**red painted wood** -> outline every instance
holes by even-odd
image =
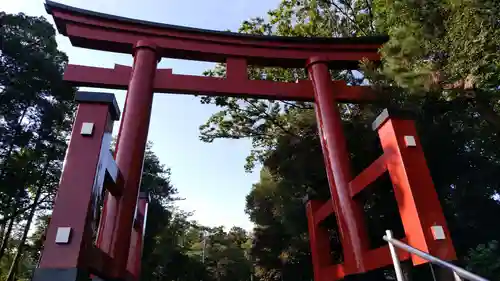
[[[235,81],[240,81],[244,82],[244,81],[248,80],[247,65],[247,61],[243,58],[235,58],[231,57],[226,60],[226,76],[228,80]]]
[[[88,263],[89,271],[94,275],[95,275],[103,277],[108,275],[109,268],[113,267],[112,266],[112,259],[105,253],[101,250],[96,247],[92,246],[89,250],[88,255],[90,258],[88,259],[89,265]]]
[[[96,247],[108,255],[112,258],[111,244],[114,234],[115,229],[114,229],[117,210],[117,206],[118,202],[110,193],[106,193],[103,203],[103,208],[100,221],[98,236],[96,243]]]
[[[119,198],[118,211],[116,215],[113,240],[111,247],[111,253],[115,260],[115,272],[117,276],[123,276],[128,258],[129,250],[125,245],[130,245],[130,236],[133,223],[133,219],[142,173],[142,168],[149,127],[150,117],[153,98],[153,90],[154,77],[158,60],[156,52],[155,46],[145,41],[141,41],[137,43],[134,64],[134,69],[131,76],[128,92],[127,108],[122,119],[122,128],[119,142],[117,147],[116,162],[123,175],[124,181],[124,188],[123,195]],[[107,201],[111,201],[110,196]]]
[[[231,56],[246,57],[249,64],[263,66],[292,67],[302,67],[308,58],[315,55],[323,56],[328,61],[336,61],[330,65],[335,68],[338,67],[352,69],[357,69],[358,61],[365,59],[376,61],[380,60],[380,56],[376,50],[363,51],[352,49],[334,51],[326,49],[305,50],[289,48],[263,48],[259,46],[252,46],[220,44],[216,42],[204,41],[187,41],[166,37],[145,37],[151,40],[161,48],[160,52],[162,57],[217,62],[225,62],[226,58]],[[123,53],[131,53],[131,46],[136,42],[144,38],[144,35],[128,32],[119,32],[109,29],[103,29],[100,27],[91,27],[74,24],[67,24],[66,29],[67,35],[72,41],[73,45],[88,48],[99,50]]]
[[[363,257],[363,251],[368,248],[368,240],[367,235],[363,221],[362,205],[352,200],[349,193],[349,183],[352,178],[350,170],[350,162],[338,107],[335,99],[335,95],[327,65],[319,59],[313,59],[308,67],[309,76],[312,81],[315,95],[315,107],[319,133],[323,151],[332,201],[337,220],[342,242],[344,257],[344,265],[347,271],[364,272],[365,268]]]
[[[314,216],[315,224],[319,224],[326,219],[329,215],[333,214],[334,209],[333,206],[332,199],[327,200],[329,201],[323,203],[315,212]]]
[[[73,45],[86,48],[132,54],[133,45],[139,40],[146,39],[153,41],[158,46],[159,54],[164,57],[220,62],[225,62],[229,56],[246,57],[249,64],[257,65],[302,68],[309,57],[319,55],[337,62],[331,67],[340,69],[351,68],[358,68],[358,61],[364,58],[372,60],[379,60],[378,47],[388,39],[384,37],[350,39],[320,38],[294,38],[271,36],[254,36],[235,33],[217,32],[197,29],[143,22],[82,10],[76,10],[71,7],[49,2],[46,6],[48,11],[52,14],[59,32],[69,37]]]
[[[392,182],[407,240],[410,245],[445,260],[455,260],[456,256],[444,215],[436,193],[418,136],[413,121],[407,120],[390,119],[384,122],[378,131],[384,153],[387,157],[387,166]],[[443,227],[446,236],[445,240],[434,240],[431,230],[432,225],[439,225]],[[416,147],[406,147],[403,136],[414,136],[416,143]],[[412,261],[416,265],[428,262],[412,254]]]
[[[144,24],[138,24],[132,19],[121,18],[114,16],[104,14],[96,15],[97,13],[83,10],[79,14],[69,10],[73,8],[66,5],[66,8],[53,7],[50,12],[59,25],[60,32],[66,35],[64,27],[69,23],[76,23],[81,25],[98,27],[106,29],[113,29],[125,32],[130,32],[152,36],[162,36],[182,39],[188,41],[210,41],[221,45],[226,44],[233,44],[246,45],[265,48],[273,47],[276,48],[289,48],[310,50],[314,49],[345,50],[351,49],[368,50],[377,49],[386,39],[382,39],[377,42],[340,42],[334,38],[313,38],[274,36],[257,36],[248,34],[213,31],[208,30],[171,25],[164,25],[160,26],[156,23],[151,22]],[[108,19],[112,17],[115,19]]]
[[[375,249],[369,250],[364,253],[364,257],[367,271],[376,269],[388,266],[393,264],[388,245]],[[410,258],[410,254],[403,250],[396,248],[397,253],[400,261],[408,260]]]
[[[307,215],[308,219],[308,226],[310,243],[313,268],[314,280],[318,281],[322,279],[323,273],[325,268],[331,265],[332,262],[330,252],[330,244],[329,237],[327,231],[315,223],[315,215],[320,208],[323,204],[323,202],[312,200],[307,203],[306,208]]]
[[[138,278],[138,275],[136,273],[136,253],[140,244],[139,240],[140,238],[140,234],[136,229],[132,229],[131,234],[131,242],[128,250],[129,254],[127,262],[127,271],[131,273],[135,278]]]
[[[347,275],[354,273],[352,272],[348,272],[343,264],[334,264],[336,265],[331,265],[325,268],[322,272],[321,278],[319,279],[315,279],[315,281],[334,281],[342,279]]]
[[[384,173],[387,169],[385,156],[383,154],[369,166],[364,170],[354,179],[349,183],[349,188],[350,196],[353,197],[355,196]]]
[[[127,271],[138,280],[139,280],[141,268],[142,248],[143,248],[144,232],[143,232],[145,224],[144,218],[146,210],[148,204],[146,199],[140,198],[138,201],[138,216],[143,217],[136,229],[135,226],[132,230],[128,261],[127,262]]]
[[[115,225],[118,209],[119,200],[108,193],[106,193],[103,203],[103,208],[100,221],[98,237],[96,242],[96,246],[111,257],[115,257],[111,249],[113,238],[115,234]],[[128,67],[119,65],[115,65],[114,72],[116,75],[111,75],[106,78],[111,79],[121,77],[126,77],[127,81],[130,80],[131,71],[131,67]],[[80,74],[85,75],[91,73],[95,73],[99,75],[92,76],[95,78],[101,79],[107,76],[98,76],[100,75],[107,75],[102,73],[97,73],[97,68],[87,69],[87,71],[81,71]],[[114,159],[116,159],[117,149],[118,149],[124,122],[120,122],[119,131],[116,140]],[[129,95],[126,95],[122,116],[125,116],[127,108],[128,100]],[[120,171],[120,184],[124,189],[124,180],[123,175]],[[68,65],[64,75],[66,76],[68,72],[71,73],[72,65]],[[124,89],[128,89],[128,83]],[[112,88],[111,86],[105,86],[107,88]]]
[[[109,113],[109,104],[93,104],[81,103],[78,107],[60,181],[55,204],[44,245],[44,249],[39,268],[73,268],[86,266],[86,250],[92,245],[92,231],[91,227],[92,217],[91,204],[92,192],[101,148],[102,138],[105,132],[112,132],[112,126],[111,117]],[[58,227],[72,227],[70,244],[56,244],[55,240]],[[81,136],[80,131],[84,122],[94,122],[93,136]]]
[[[229,96],[259,98],[287,100],[313,101],[314,97],[311,80],[301,80],[296,83],[291,83],[255,80],[243,80],[241,75],[236,77],[232,76],[228,79],[220,78],[197,76],[173,74],[171,69],[158,69],[155,75],[155,79],[153,91],[159,93],[196,94],[214,96],[220,95]],[[105,88],[119,89],[126,90],[130,79],[131,67],[116,65],[114,69],[101,68],[76,65],[68,65],[64,75],[64,80],[70,82],[75,86]],[[351,102],[360,103],[371,102],[381,99],[374,94],[370,87],[364,86],[349,86],[343,81],[332,81],[333,86],[335,93],[335,97],[338,102]],[[239,69],[229,69],[241,72],[241,64]]]

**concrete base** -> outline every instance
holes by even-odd
[[[77,268],[64,268],[60,269],[44,268],[36,268],[33,276],[32,281],[89,281],[89,276],[88,272],[82,270]]]

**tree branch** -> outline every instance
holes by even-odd
[[[355,11],[354,10],[352,7],[352,0],[351,2],[350,0],[348,5],[346,4],[342,4],[346,7],[348,8],[345,10],[350,10],[353,14],[354,15],[355,15]],[[330,1],[334,1],[336,0],[332,0]]]
[[[372,4],[369,0],[365,0],[365,4],[366,3],[369,14],[370,20],[370,27],[372,32],[375,32],[375,26],[373,25],[374,19],[372,8]]]
[[[222,133],[221,133],[216,136],[213,137],[216,138],[227,138],[238,139],[243,138],[260,137],[271,137],[267,134],[251,133],[239,135],[234,134]]]
[[[334,2],[334,0],[330,1],[329,0],[325,0],[326,3],[331,5],[333,6],[341,13],[350,21],[354,24],[357,29],[365,35],[368,35],[359,25],[356,21],[349,16],[347,12],[342,9],[339,5]]]
[[[295,103],[291,103],[287,101],[279,101],[290,106],[295,107],[293,108],[304,109],[311,109],[314,107],[306,105],[302,106],[300,106]]]
[[[297,137],[298,137],[296,133],[291,132],[281,124],[278,122],[271,116],[265,110],[264,113],[269,119],[268,120],[276,126],[282,130],[286,133],[292,136]],[[252,105],[255,109],[259,110],[254,104],[247,101],[248,104]]]
[[[24,213],[30,209],[35,206],[38,206],[49,201],[46,200],[49,199],[50,195],[47,195],[37,202],[35,202],[31,204],[24,208],[18,210],[13,214],[7,217],[0,219],[0,224],[3,224],[12,219]]]

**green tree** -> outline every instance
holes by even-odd
[[[351,71],[332,72],[332,79],[344,79],[353,84],[359,84],[367,77],[375,90],[388,97],[382,105],[409,108],[417,113],[417,124],[431,172],[447,218],[459,257],[463,261],[470,250],[480,244],[487,244],[500,234],[500,229],[492,226],[487,214],[498,213],[500,206],[494,196],[498,195],[498,183],[491,172],[498,170],[497,128],[489,117],[489,124],[481,119],[488,117],[478,106],[493,105],[479,102],[485,96],[489,103],[498,91],[498,35],[498,12],[493,7],[494,1],[423,2],[399,1],[302,1],[284,0],[277,9],[270,11],[268,19],[256,18],[243,22],[240,32],[265,35],[300,36],[356,36],[382,32],[388,32],[392,39],[383,48],[383,68],[377,69],[364,62],[365,75]],[[248,170],[257,160],[264,165],[260,183],[254,186],[247,199],[247,211],[256,225],[251,258],[256,264],[256,274],[263,280],[278,280],[286,277],[307,280],[312,278],[308,245],[305,212],[301,199],[306,193],[323,199],[329,193],[311,104],[214,97],[202,98],[202,102],[220,106],[221,110],[200,127],[202,141],[212,141],[218,138],[251,138],[254,147],[246,167]],[[352,159],[353,173],[358,173],[381,153],[375,134],[368,129],[381,105],[349,105],[340,106]],[[373,188],[384,192],[362,194],[372,243],[380,243],[384,228],[392,226],[401,233],[399,218],[392,202],[390,189],[385,182],[377,182]],[[248,75],[253,79],[266,79],[278,81],[292,81],[305,78],[303,69],[251,68]],[[339,259],[338,235],[332,224],[332,250]],[[225,76],[224,65],[220,65],[206,75]],[[471,73],[466,71],[478,58],[480,66]],[[474,94],[470,100],[471,88],[467,86],[468,77],[472,77]],[[470,53],[466,46],[473,46],[473,40],[480,40]],[[461,33],[467,31],[466,41],[462,41]],[[445,79],[432,80],[436,75]],[[444,63],[439,63],[441,56],[445,57]],[[461,48],[457,53],[452,48]],[[479,23],[485,24],[484,31]]]
[[[391,39],[383,48],[384,68],[378,72],[382,77],[374,78],[387,85],[397,85],[402,90],[417,97],[431,95],[450,101],[455,99],[472,105],[477,112],[495,128],[500,129],[500,118],[497,112],[497,108],[500,79],[500,55],[497,50],[500,43],[499,19],[500,9],[498,0],[467,1],[431,1],[419,2],[403,0],[392,2],[374,0],[373,7],[378,31],[389,34]]]
[[[74,89],[63,83],[62,74],[67,62],[67,56],[58,50],[55,38],[55,30],[44,18],[30,17],[23,14],[12,15],[1,12],[0,17],[1,55],[0,64],[0,200],[0,211],[3,234],[0,250],[0,259],[8,253],[10,266],[1,268],[3,274],[8,273],[7,279],[12,280],[16,277],[21,278],[22,274],[16,274],[20,266],[25,270],[30,262],[26,263],[30,258],[24,251],[29,230],[36,213],[50,207],[55,192],[66,147],[66,138],[69,133],[72,118]]]
[[[498,254],[500,250],[498,243],[498,241],[494,240],[487,244],[480,244],[475,248],[470,250],[469,254],[467,258],[468,264],[467,269],[474,271],[483,276],[500,276],[500,258]]]

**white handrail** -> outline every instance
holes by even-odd
[[[469,280],[476,281],[490,281],[466,270],[462,268],[440,259],[427,253],[410,246],[405,243],[393,238],[392,230],[387,230],[385,236],[383,236],[383,239],[388,242],[390,251],[393,261],[396,273],[397,281],[404,281],[399,259],[396,252],[395,247],[402,249],[408,252],[416,255],[433,263],[452,270],[455,276],[459,276]]]

